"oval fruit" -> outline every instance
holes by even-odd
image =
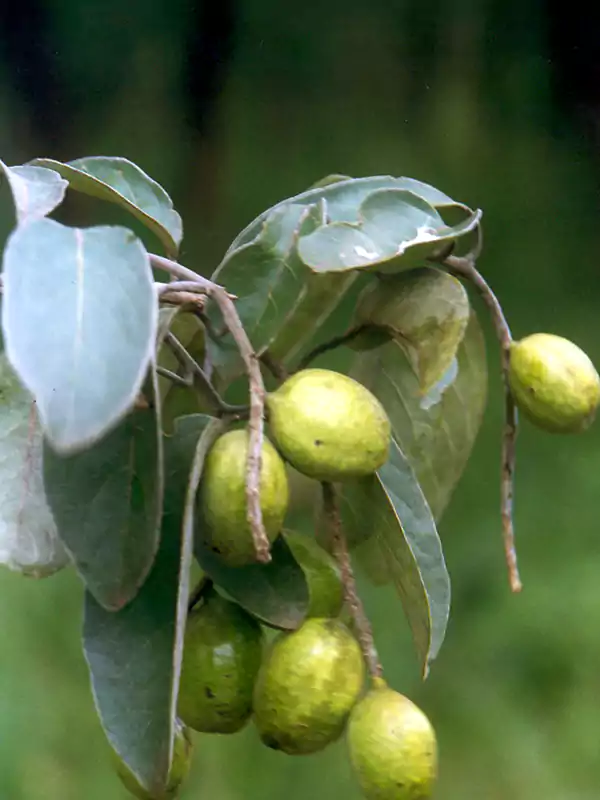
[[[238,605],[225,599],[212,589],[206,593],[203,602],[190,613],[186,626],[179,694],[178,711],[182,720],[196,731],[227,734],[240,730],[251,716],[253,688],[262,658],[263,632],[258,622]]]
[[[346,626],[338,620],[324,619],[309,619],[294,633],[280,635],[274,642],[261,667],[254,692],[254,720],[261,738],[267,746],[293,755],[308,754],[319,751],[338,738],[342,732],[349,713],[357,699],[364,681],[364,663],[358,643]]]
[[[239,566],[256,561],[251,530],[247,518],[247,508],[245,482],[248,445],[248,434],[246,430],[234,430],[223,435],[214,444],[207,456],[199,492],[201,536],[208,547],[231,566]],[[284,463],[271,443],[265,439],[263,443],[260,485],[263,522],[268,538],[272,542],[279,533],[286,513],[289,497],[288,482]]]
[[[437,775],[437,746],[435,734],[429,721],[422,711],[406,697],[388,687],[380,678],[375,688],[369,691],[355,706],[350,716],[347,734],[350,758],[364,796],[368,800],[425,800],[430,797]]]
[[[538,427],[551,432],[573,433],[585,430],[593,421],[600,399],[600,378],[590,359],[581,349],[567,339],[549,334],[537,333],[512,344],[510,353],[509,384],[518,408]]]
[[[391,436],[390,422],[382,405],[372,393],[358,382],[341,373],[320,369],[307,369],[297,373],[287,380],[273,393],[266,397],[270,426],[275,444],[284,457],[299,471],[320,481],[335,481],[356,478],[371,474],[387,460]]]

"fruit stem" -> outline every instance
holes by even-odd
[[[513,340],[510,329],[500,304],[490,286],[476,268],[472,258],[448,255],[439,262],[451,273],[468,280],[473,284],[491,313],[491,317],[501,350],[501,363],[505,393],[504,413],[505,417],[502,444],[501,501],[501,512],[504,547],[510,586],[513,592],[521,592],[522,586],[518,569],[513,516],[514,479],[516,441],[518,426],[518,414],[510,388],[508,379],[511,345]]]
[[[333,554],[340,567],[345,602],[351,614],[358,639],[369,674],[374,679],[381,679],[383,672],[375,644],[371,625],[358,594],[347,543],[343,530],[338,500],[334,487],[331,483],[323,482],[322,486],[325,515],[330,527]]]
[[[297,371],[304,369],[317,357],[348,343],[363,333],[367,326],[363,325],[331,339],[317,346],[306,355],[302,359],[297,367]]]
[[[203,575],[195,586],[190,595],[188,602],[188,613],[191,612],[200,601],[206,593],[213,585],[213,580],[206,575]]]

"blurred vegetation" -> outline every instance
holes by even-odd
[[[432,3],[335,0],[319,7],[266,0],[237,0],[231,50],[210,120],[190,122],[183,78],[187,56],[182,43],[193,20],[187,3],[78,3],[73,0],[46,0],[43,6],[61,47],[54,53],[65,77],[62,139],[47,141],[7,57],[0,64],[0,152],[9,164],[36,156],[125,155],[138,163],[170,190],[187,226],[184,261],[209,272],[237,231],[262,209],[328,173],[410,175],[484,210],[485,250],[479,265],[498,293],[516,336],[544,329],[572,338],[600,365],[598,253],[598,177],[588,141],[553,99],[543,6],[530,0],[438,0]],[[399,603],[389,590],[364,589],[390,682],[421,704],[437,727],[441,749],[439,799],[596,800],[600,784],[598,682],[600,610],[597,476],[600,470],[600,424],[582,438],[549,437],[523,423],[518,456],[516,518],[524,593],[511,597],[505,578],[498,511],[498,487],[501,398],[494,341],[490,336],[490,406],[473,456],[441,528],[455,593],[448,639],[428,681],[422,685]],[[79,646],[81,586],[71,572],[37,583],[2,570],[0,580],[0,798],[10,800],[118,800],[125,796],[112,773]],[[182,797],[233,800],[318,797],[358,799],[342,742],[315,757],[292,759],[261,747],[252,726],[234,737],[197,736],[194,779]]]

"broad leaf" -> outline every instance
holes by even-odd
[[[487,394],[487,376],[484,340],[476,317],[472,312],[466,332],[454,359],[440,380],[427,391],[423,393],[419,377],[403,346],[395,339],[377,348],[357,355],[350,374],[370,389],[382,402],[391,420],[394,436],[415,473],[436,519],[440,518],[467,462],[481,422]]]
[[[68,555],[59,538],[56,525],[48,504],[42,478],[42,455],[43,439],[37,416],[35,402],[29,393],[22,387],[4,354],[0,355],[0,563],[12,569],[34,577],[43,577],[59,570],[69,562]]]
[[[359,539],[367,527],[385,563],[388,574],[400,597],[411,629],[424,676],[428,673],[429,665],[436,656],[444,639],[450,609],[450,583],[434,519],[412,469],[397,444],[393,440],[388,461],[373,477],[342,485],[342,495],[344,520],[351,534]]]
[[[54,448],[67,454],[96,442],[130,410],[140,389],[154,351],[157,325],[157,304],[148,257],[140,241],[128,229],[117,227],[69,228],[47,218],[19,228],[9,237],[3,264],[4,295],[2,324],[7,355],[22,381],[36,398],[43,427]]]
[[[162,436],[159,419],[153,409],[141,409],[133,412],[113,431],[89,449],[70,456],[59,456],[47,445],[44,454],[44,484],[60,535],[88,589],[99,604],[110,610],[120,609],[133,599],[149,573],[157,550],[163,506]]]
[[[84,647],[90,670],[94,695],[100,717],[110,743],[150,794],[161,795],[165,788],[172,756],[174,728],[189,589],[189,571],[192,554],[193,501],[204,455],[221,425],[210,417],[198,417],[181,420],[172,436],[165,442],[166,470],[165,514],[160,548],[150,575],[136,598],[124,610],[109,614],[87,594],[84,631]],[[195,475],[189,476],[195,460]]]
[[[135,164],[124,158],[116,157],[86,157],[67,163],[63,163],[49,159],[37,159],[31,163],[51,168],[67,179],[72,189],[120,205],[131,213],[149,228],[163,243],[168,253],[172,256],[176,255],[182,239],[182,219],[174,209],[170,198],[163,188]]]
[[[381,345],[382,339],[372,335],[383,329],[388,336],[396,340],[404,349],[418,378],[422,394],[426,394],[443,376],[451,366],[466,330],[470,314],[470,307],[467,294],[461,282],[451,275],[435,268],[426,267],[398,275],[383,277],[370,283],[360,296],[355,313],[354,326],[358,328],[365,327],[369,346],[373,338]],[[349,343],[353,349],[361,349],[361,342],[365,337],[361,334]]]
[[[63,200],[68,184],[55,170],[39,166],[26,165],[9,167],[0,161],[0,184],[5,180],[11,192],[15,214],[15,220],[17,224],[41,218],[52,212]]]

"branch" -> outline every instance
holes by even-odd
[[[322,483],[323,498],[325,515],[331,530],[331,539],[333,553],[340,567],[345,601],[353,620],[358,639],[369,674],[373,678],[382,678],[382,668],[374,641],[371,625],[358,594],[346,539],[343,531],[338,502],[333,485],[329,483]]]
[[[521,591],[522,587],[518,569],[513,518],[513,504],[515,461],[515,450],[518,421],[518,414],[508,382],[510,351],[512,336],[501,306],[493,291],[476,268],[472,260],[449,255],[440,262],[450,273],[468,280],[472,283],[489,309],[494,327],[501,349],[501,363],[504,383],[505,403],[505,418],[502,447],[501,510],[504,546],[511,590],[515,592]]]

